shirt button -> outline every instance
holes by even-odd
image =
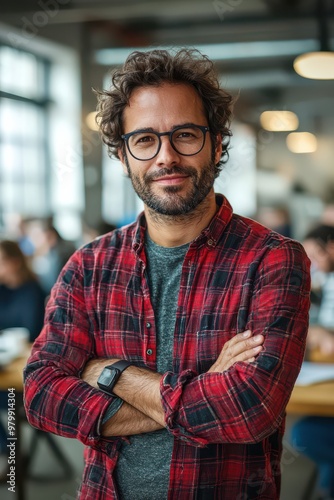
[[[208,243],[209,246],[213,246],[214,245],[214,241],[211,239],[209,239],[207,243]]]
[[[146,355],[152,355],[153,354],[153,350],[151,349],[147,349],[146,353],[148,354]]]
[[[151,324],[152,323],[148,322],[147,321],[146,326],[148,329],[151,328]]]

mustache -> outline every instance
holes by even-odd
[[[161,177],[165,177],[174,175],[176,174],[193,176],[196,175],[196,171],[194,168],[190,167],[185,167],[175,166],[171,168],[162,168],[157,171],[158,172],[153,172],[147,173],[144,177],[146,182],[147,181],[152,181]]]

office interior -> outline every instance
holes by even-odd
[[[18,0],[0,3],[0,236],[17,238],[21,219],[51,219],[60,236],[78,246],[84,242],[84,228],[97,228],[104,222],[119,227],[134,220],[143,208],[118,160],[109,158],[101,142],[95,121],[96,96],[93,90],[109,87],[111,70],[122,64],[133,49],[196,47],[214,61],[222,84],[236,97],[230,158],[216,182],[215,189],[227,196],[236,213],[256,219],[273,228],[287,226],[289,235],[300,241],[334,203],[334,86],[333,79],[306,78],[295,72],[294,61],[303,54],[318,51],[332,51],[334,46],[334,2],[329,0],[97,0]],[[30,478],[27,483],[28,499],[74,499],[82,466],[81,445],[56,438],[75,468],[71,479],[53,479],[54,459],[46,443],[42,443],[35,467],[45,469],[45,480]],[[283,500],[298,499],[298,492],[285,490]],[[264,122],[267,111],[272,111],[277,127]],[[0,484],[1,498],[6,499],[9,492]],[[306,469],[299,469],[301,482]],[[333,59],[326,64],[334,67]],[[299,139],[300,148],[293,142]],[[294,124],[286,124],[289,117]],[[30,430],[25,428],[28,440]]]

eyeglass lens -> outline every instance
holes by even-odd
[[[183,155],[194,155],[202,149],[205,137],[204,132],[202,129],[195,126],[189,127],[179,128],[174,131],[170,137],[172,145],[177,152]],[[155,132],[139,132],[130,136],[128,140],[128,146],[132,155],[139,159],[145,160],[153,158],[157,154],[160,147],[161,138]]]

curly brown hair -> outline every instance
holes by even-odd
[[[107,146],[109,155],[118,158],[118,149],[125,148],[121,136],[123,132],[123,112],[128,103],[134,89],[146,86],[158,86],[165,82],[189,84],[193,86],[201,98],[210,129],[212,144],[216,143],[217,134],[221,134],[223,146],[222,156],[216,167],[218,175],[222,165],[228,160],[228,149],[231,135],[230,124],[232,112],[233,98],[227,91],[221,88],[212,61],[195,49],[182,49],[176,52],[156,49],[146,52],[134,51],[129,55],[122,68],[115,70],[112,76],[112,85],[110,90],[102,91],[95,90],[98,99],[97,114],[96,118],[103,141]]]

